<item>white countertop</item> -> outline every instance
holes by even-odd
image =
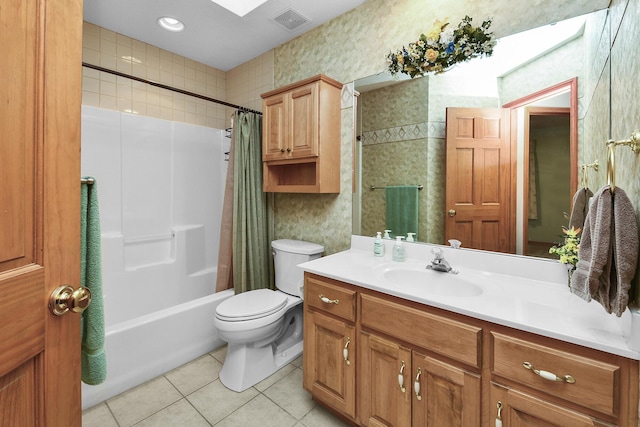
[[[383,258],[373,256],[373,237],[352,236],[351,249],[298,265],[305,271],[402,298],[475,318],[630,358],[640,360],[640,313],[627,309],[620,318],[610,314],[596,301],[587,302],[572,294],[568,289],[566,267],[556,261],[462,249],[451,249],[443,246],[445,257],[459,273],[450,278],[469,283],[469,293],[460,288],[448,288],[440,286],[440,292],[435,292],[432,283],[447,279],[450,274],[423,269],[433,257],[431,251],[436,245],[417,243],[405,243],[406,261],[400,263],[391,261],[392,241],[385,241],[386,250]],[[426,283],[402,283],[390,279],[385,272],[399,268],[405,270],[415,270],[419,275],[433,274],[433,280]]]

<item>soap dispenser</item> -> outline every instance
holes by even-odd
[[[414,242],[415,240],[414,235],[415,237],[416,233],[408,232],[407,235],[406,241],[409,242]]]
[[[382,257],[384,256],[385,248],[383,241],[382,242],[381,232],[377,232],[377,235],[374,241],[374,255],[377,257]]]
[[[393,247],[392,252],[392,257],[393,261],[399,262],[403,262],[405,259],[405,251],[402,240],[405,236],[396,236],[396,241]]]
[[[383,238],[386,239],[391,240],[391,238],[389,234],[392,230],[384,230],[384,234]]]

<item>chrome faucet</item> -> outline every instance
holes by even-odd
[[[431,269],[435,271],[444,272],[454,274],[458,274],[458,270],[453,269],[447,260],[444,259],[444,253],[442,249],[436,247],[432,249],[432,253],[434,254],[434,258],[429,265],[426,266],[427,269]]]

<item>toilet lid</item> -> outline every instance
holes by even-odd
[[[216,316],[220,319],[230,321],[238,321],[255,319],[267,316],[280,310],[286,306],[287,302],[287,297],[285,294],[268,289],[260,289],[246,292],[235,295],[219,304],[216,310]]]

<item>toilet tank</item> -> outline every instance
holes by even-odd
[[[275,284],[278,289],[288,294],[296,296],[302,297],[302,290],[304,274],[302,270],[297,265],[320,257],[325,248],[321,245],[305,241],[285,239],[273,240],[271,244],[273,250],[274,260]]]

